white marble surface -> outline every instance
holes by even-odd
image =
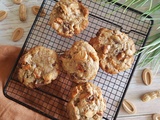
[[[12,0],[0,0],[0,10],[4,10],[8,11],[8,15],[6,19],[4,21],[0,22],[0,45],[5,45],[22,46],[27,36],[31,26],[34,20],[35,16],[36,15],[33,15],[31,11],[31,7],[34,5],[40,5],[42,0],[24,0],[23,3],[25,3],[27,7],[27,15],[28,13],[27,21],[25,22],[21,22],[19,19],[18,14],[18,10],[19,6],[15,4],[13,4]],[[153,80],[153,84],[149,86],[145,86],[142,81],[141,77],[141,73],[143,69],[144,68],[136,68],[135,72],[133,76],[130,84],[126,94],[125,98],[132,102],[136,107],[137,109],[137,113],[133,115],[126,113],[121,107],[117,120],[152,120],[152,115],[155,113],[160,113],[160,98],[154,100],[149,102],[145,103],[140,100],[140,96],[144,93],[155,90],[160,89],[160,71],[155,75]],[[11,39],[12,32],[18,27],[20,27],[24,28],[25,32],[25,33],[22,39],[18,42],[13,42]],[[156,32],[156,30],[154,27],[151,34]],[[144,8],[146,7],[142,8],[140,9],[142,10],[146,9]]]

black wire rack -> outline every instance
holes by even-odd
[[[56,50],[58,53],[66,50],[70,48],[75,41],[80,39],[84,40],[89,41],[91,37],[94,37],[97,32],[100,28],[105,27],[111,29],[117,29],[129,35],[134,41],[136,45],[136,49],[138,50],[144,45],[147,38],[151,29],[153,22],[149,20],[145,21],[139,20],[142,13],[133,9],[129,8],[124,12],[125,6],[118,9],[122,4],[105,4],[104,0],[99,1],[83,0],[82,3],[88,6],[90,12],[89,19],[89,26],[80,34],[71,38],[64,38],[58,35],[48,24],[49,18],[54,5],[58,1],[52,0],[44,0],[42,4],[39,12],[33,24],[26,40],[21,51],[16,63],[6,84],[4,88],[4,95],[8,98],[37,112],[49,118],[57,120],[67,120],[68,118],[65,107],[69,99],[69,93],[73,83],[69,81],[66,74],[62,72],[57,79],[50,84],[36,89],[31,89],[26,87],[18,81],[15,76],[19,58],[21,57],[24,52],[33,47],[39,45],[52,49]],[[135,68],[139,58],[139,56],[135,56],[134,62],[131,68],[125,71],[115,75],[110,75],[99,69],[98,73],[96,77],[93,81],[94,84],[98,86],[102,89],[103,95],[107,102],[107,106],[103,118],[105,120],[116,120],[121,103],[124,97]],[[40,13],[43,8],[46,12],[46,17],[40,17],[39,13]],[[113,13],[114,9],[117,12]]]

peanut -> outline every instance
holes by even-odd
[[[134,105],[130,102],[125,99],[124,99],[122,103],[122,105],[125,111],[130,114],[135,114],[136,113],[136,109]]]
[[[160,114],[154,114],[153,116],[153,120],[160,120]]]
[[[60,18],[56,18],[56,21],[60,24],[64,23],[62,22],[64,21]]]
[[[20,40],[23,36],[24,32],[24,29],[22,28],[18,28],[13,32],[12,37],[12,41],[16,42]]]
[[[32,9],[32,13],[35,15],[37,15],[39,11],[40,7],[41,6],[33,6]],[[44,10],[45,9],[42,9],[40,15],[40,17],[44,17],[46,14]]]
[[[87,59],[87,52],[85,51],[79,51],[77,54],[76,53],[74,58],[77,60],[82,60],[82,61]]]
[[[4,20],[7,16],[7,12],[2,10],[0,12],[0,21]]]
[[[102,47],[103,53],[103,54],[107,54],[111,48],[111,46],[109,45],[105,45]]]
[[[13,0],[13,3],[17,4],[21,4],[22,0]]]
[[[21,21],[26,21],[27,17],[27,13],[26,6],[24,4],[20,4],[19,11],[19,17]]]
[[[89,52],[89,55],[93,60],[94,61],[98,60],[99,58],[95,56],[92,52]]]
[[[160,90],[156,90],[158,91],[154,91],[146,93],[145,94],[141,96],[141,100],[144,102],[148,102],[149,101],[157,98],[160,97]]]
[[[145,85],[148,85],[152,84],[152,74],[150,70],[146,68],[146,69],[143,70],[142,75],[142,79]]]

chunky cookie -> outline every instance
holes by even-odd
[[[81,2],[79,2],[76,0],[61,0],[55,4],[51,13],[50,16],[49,24],[52,28],[56,30],[58,34],[64,37],[71,37],[75,34],[76,35],[80,33],[82,31],[87,27],[89,22],[88,21],[88,17],[89,13],[88,8],[84,6]]]
[[[68,51],[67,51],[62,55],[60,57],[62,68],[67,72],[70,77],[70,80],[75,82],[77,83],[81,83],[86,82],[95,78],[99,68],[99,59],[97,54],[94,48],[87,42],[80,40],[81,41],[76,41]]]
[[[71,99],[67,105],[67,110],[70,120],[102,120],[103,112],[105,111],[106,107],[106,102],[102,95],[102,92],[100,88],[96,86],[91,83],[86,83],[79,85],[75,87],[71,90]]]
[[[48,84],[50,83],[57,78],[59,72],[59,66],[57,60],[57,55],[55,51],[41,46],[37,46],[31,49],[25,54],[21,57],[19,63],[19,67],[20,67],[18,71],[18,79],[25,85],[31,88],[39,87],[39,86]]]
[[[135,47],[135,45],[132,39],[128,37],[129,36],[124,33],[123,33],[118,30],[111,30],[104,28],[102,28],[97,32],[96,37],[92,38],[91,39],[89,43],[94,47],[98,54],[100,61],[100,67],[105,71],[108,73],[112,74],[116,74],[120,72],[128,69],[131,67],[134,60],[134,54],[136,50]]]

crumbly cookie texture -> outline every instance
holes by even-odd
[[[51,83],[51,82],[57,78],[59,71],[59,67],[57,59],[57,55],[55,51],[41,46],[37,46],[31,49],[25,54],[20,58],[19,65],[20,67],[18,71],[18,79],[25,85],[31,88],[34,88]]]
[[[135,46],[134,41],[130,38],[126,34],[121,32],[118,30],[111,30],[104,28],[102,28],[97,32],[96,37],[92,38],[91,39],[89,43],[94,47],[98,54],[100,61],[100,67],[105,71],[108,73],[112,74],[116,74],[122,71],[124,71],[130,68],[131,67],[134,60],[134,54],[136,50]]]
[[[102,92],[100,88],[96,86],[91,83],[83,83],[85,84],[81,84],[75,87],[71,90],[71,99],[67,105],[67,110],[70,120],[102,120],[103,114],[106,108],[106,102],[102,95]]]
[[[95,78],[99,68],[99,59],[97,54],[95,50],[89,43],[82,40],[79,40],[74,43],[71,48],[62,55],[60,56],[61,64],[63,68],[68,74],[70,76],[70,80],[76,82],[76,83],[80,83],[87,82],[89,80],[93,80]]]
[[[89,22],[88,23],[88,18],[89,12],[88,8],[84,6],[81,2],[79,2],[76,0],[60,0],[60,1],[56,3],[50,15],[49,25],[54,29],[55,29],[58,34],[64,37],[71,37],[75,34],[76,35],[80,33],[82,31],[87,27]]]

